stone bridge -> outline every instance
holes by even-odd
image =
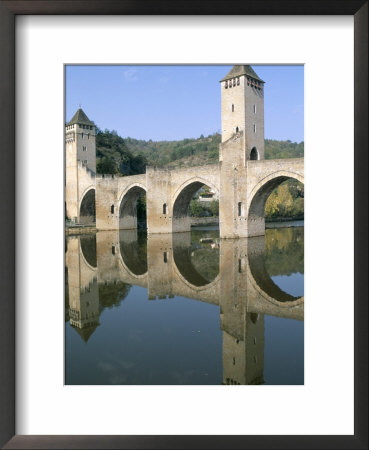
[[[263,235],[265,231],[264,210],[265,203],[269,195],[281,182],[292,178],[304,183],[304,159],[290,159],[247,161],[246,165],[237,163],[233,160],[229,164],[226,160],[216,164],[173,170],[148,167],[145,175],[121,177],[96,177],[96,226],[99,230],[130,229],[137,229],[137,218],[136,203],[141,194],[146,194],[147,228],[149,234],[161,234],[190,231],[191,226],[189,212],[189,207],[191,200],[199,189],[206,185],[219,195],[220,235],[224,238],[234,238]]]
[[[304,183],[304,158],[294,159],[264,160],[264,83],[249,65],[234,66],[221,82],[222,141],[219,148],[219,163],[200,166],[172,169],[146,168],[146,173],[141,175],[115,177],[110,175],[96,176],[96,157],[95,126],[80,108],[66,127],[66,215],[74,221],[82,223],[95,222],[97,230],[131,230],[137,228],[137,202],[140,196],[146,195],[146,214],[148,235],[163,234],[190,231],[189,207],[191,199],[202,186],[208,186],[219,196],[219,222],[221,238],[235,238],[257,236],[265,234],[264,207],[268,196],[279,184],[289,179],[295,179]]]

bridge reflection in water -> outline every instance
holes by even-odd
[[[219,231],[197,231],[164,235],[152,235],[148,237],[134,230],[124,231],[99,232],[95,235],[67,237],[66,258],[66,320],[78,333],[84,342],[88,341],[100,323],[100,316],[104,309],[119,305],[127,295],[132,285],[145,288],[149,300],[169,299],[175,297],[184,297],[219,306],[223,346],[223,384],[260,384],[264,382],[264,355],[265,315],[304,321],[304,298],[284,291],[275,283],[278,275],[289,275],[294,272],[303,272],[303,227],[278,230],[268,230],[266,236],[241,239],[219,239]],[[119,381],[106,381],[101,384],[125,384],[124,377]],[[73,352],[66,342],[66,352]],[[90,384],[82,381],[74,384]]]

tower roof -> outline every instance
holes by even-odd
[[[80,107],[76,112],[72,118],[67,124],[68,125],[79,124],[90,125],[94,125],[94,123],[88,119],[87,115],[84,112]]]
[[[99,325],[96,323],[84,328],[81,328],[74,326],[71,327],[76,330],[76,331],[80,336],[83,340],[85,342],[87,342],[97,327]]]
[[[219,81],[224,81],[243,75],[245,75],[264,83],[264,82],[255,72],[250,65],[234,65],[228,74],[221,80]]]

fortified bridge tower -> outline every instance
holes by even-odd
[[[66,126],[66,211],[69,218],[78,223],[95,223],[98,230],[128,230],[137,228],[137,203],[139,196],[146,193],[147,223],[148,234],[161,234],[190,231],[189,204],[196,193],[204,184],[219,195],[220,238],[236,238],[265,235],[264,209],[267,198],[278,185],[291,178],[304,183],[304,158],[264,160],[264,83],[250,65],[235,65],[221,81],[222,140],[219,149],[219,163],[173,169],[147,167],[145,174],[130,176],[96,175],[96,153],[95,126],[80,108]]]

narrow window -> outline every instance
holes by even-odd
[[[165,202],[163,205],[163,214],[167,214],[167,206]]]
[[[225,87],[227,90],[228,86],[228,82],[226,79],[225,83]]]
[[[84,135],[82,131],[81,136],[83,140]]]
[[[253,127],[254,133],[256,133],[256,124],[254,124]]]
[[[254,104],[253,107],[253,112],[256,113],[256,104]]]
[[[242,208],[242,202],[238,202],[238,216],[241,216]]]
[[[167,261],[167,252],[165,252],[164,251],[163,256],[164,263],[167,263],[168,259]]]
[[[87,165],[87,160],[84,160],[83,163]]]
[[[234,112],[234,104],[232,104],[232,112]]]
[[[256,338],[255,336],[253,340],[254,344],[255,346],[256,344]]]
[[[90,135],[89,132],[87,135],[87,136],[89,140]]]
[[[240,79],[238,76],[237,81],[237,85],[240,85]]]
[[[86,146],[83,146],[83,151],[86,151],[87,150]]]
[[[238,272],[241,273],[242,273],[242,262],[240,258],[238,261]]]
[[[236,133],[240,132],[239,131],[239,127],[236,127]]]
[[[112,255],[115,255],[115,246],[112,246]]]
[[[236,363],[235,357],[233,357],[233,365],[237,364]]]
[[[111,205],[111,214],[114,214],[114,205]]]

